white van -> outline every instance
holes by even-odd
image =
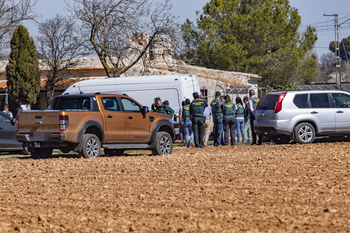
[[[63,94],[76,94],[81,92],[86,93],[93,93],[97,92],[106,93],[124,93],[138,101],[142,105],[150,107],[156,97],[160,97],[162,101],[168,100],[170,106],[174,111],[177,116],[182,102],[183,101],[188,98],[191,100],[193,99],[192,94],[196,92],[200,93],[200,90],[197,77],[195,75],[187,74],[180,74],[178,75],[168,75],[146,76],[120,77],[115,78],[97,79],[82,81],[76,83],[67,88]],[[173,125],[177,129],[178,122]]]

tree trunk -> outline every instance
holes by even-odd
[[[52,80],[48,78],[47,80],[46,87],[46,92],[47,106],[49,105],[53,98],[54,92],[54,84]]]

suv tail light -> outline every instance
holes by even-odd
[[[15,122],[16,128],[16,132],[19,132],[19,116],[17,115],[15,119],[16,119]]]
[[[68,115],[60,115],[59,118],[60,131],[66,131],[68,127],[69,123],[69,119]]]
[[[280,112],[282,109],[282,103],[284,99],[286,94],[288,93],[285,92],[283,93],[281,93],[278,98],[276,102],[275,108],[274,111],[276,113]]]

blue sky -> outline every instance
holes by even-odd
[[[334,17],[326,17],[322,14],[330,14],[337,13],[339,16],[339,24],[350,18],[350,0],[338,0],[334,1],[326,0],[290,0],[290,6],[297,8],[302,19],[300,30],[301,32],[309,25],[315,26],[317,30],[318,40],[315,47],[316,52],[319,57],[324,53],[329,53],[328,46],[330,41],[334,40]],[[171,4],[173,5],[172,14],[180,17],[179,22],[184,22],[188,18],[193,21],[197,18],[195,13],[198,9],[200,12],[202,8],[208,0],[171,0]],[[54,17],[57,14],[66,15],[64,8],[66,7],[64,0],[38,0],[36,7],[37,12],[42,15],[42,20]],[[350,36],[350,20],[339,28],[341,38]],[[29,33],[33,36],[38,35],[36,23],[25,23],[29,30]]]

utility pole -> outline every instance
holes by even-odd
[[[335,68],[336,78],[336,85],[341,91],[341,82],[340,57],[339,38],[339,27],[346,22],[350,20],[350,19],[348,19],[345,21],[339,24],[338,21],[338,15],[336,12],[335,14],[329,15],[324,14],[324,16],[334,16],[335,34],[335,53],[336,59],[335,64],[336,70]],[[339,74],[339,79],[338,76],[338,72]]]
[[[340,70],[339,53],[339,34],[338,27],[339,29],[338,22],[338,14],[336,13],[337,14],[328,15],[324,14],[324,16],[334,16],[335,35],[335,54],[336,58],[335,65],[335,72],[336,76],[335,78],[336,82],[336,86],[340,89],[341,89],[341,78],[340,76],[338,80],[338,67]]]

